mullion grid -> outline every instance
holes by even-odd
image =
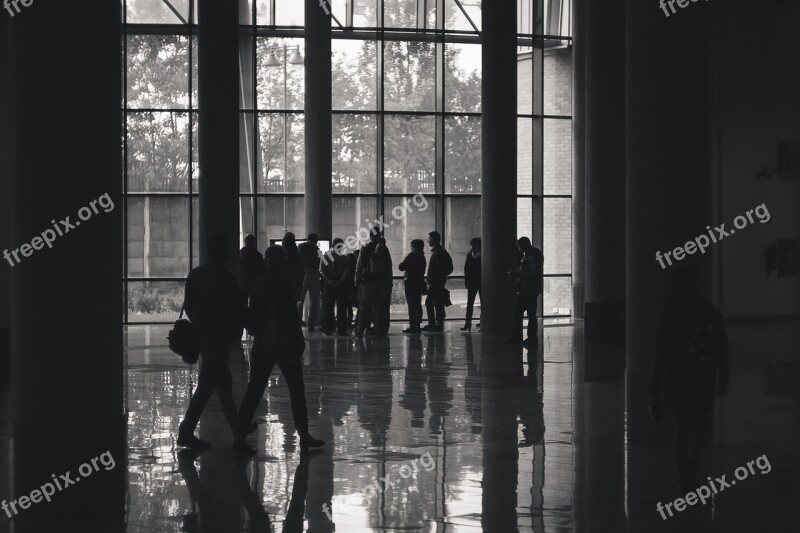
[[[127,18],[127,0],[123,6],[123,79],[122,112],[124,137],[123,152],[124,159],[123,172],[123,197],[124,201],[123,220],[123,324],[127,325],[131,324],[129,312],[129,284],[137,282],[185,281],[186,277],[172,278],[150,277],[130,277],[128,263],[129,252],[128,247],[129,241],[128,222],[129,198],[185,198],[188,203],[188,261],[190,269],[194,267],[194,249],[193,198],[197,196],[193,189],[194,164],[194,120],[196,108],[193,96],[194,38],[197,32],[195,6],[193,1],[189,2],[189,24],[129,24]],[[133,113],[186,113],[188,117],[188,193],[130,192],[128,187],[129,137],[128,119]],[[128,107],[128,37],[136,35],[168,35],[185,36],[188,40],[187,74],[188,78],[188,108],[149,109]],[[160,322],[136,322],[135,324],[156,324]]]

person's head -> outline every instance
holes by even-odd
[[[423,252],[424,250],[424,241],[421,239],[415,239],[410,242],[411,247],[411,250],[415,252]]]
[[[677,291],[692,291],[696,288],[699,278],[700,273],[698,267],[688,264],[681,265],[677,265],[673,267],[672,277],[673,289]]]
[[[272,272],[285,270],[287,262],[286,252],[283,246],[275,245],[271,245],[265,250],[264,257],[265,264],[268,270],[272,271]]]
[[[224,263],[229,259],[232,251],[228,234],[219,232],[221,233],[214,233],[209,236],[206,243],[206,248],[209,262],[214,263]]]
[[[379,243],[382,236],[380,232],[379,231],[375,231],[370,234],[370,241],[374,243]]]
[[[282,246],[287,254],[295,254],[299,253],[297,249],[296,240],[295,235],[291,232],[286,232],[282,240]]]
[[[244,237],[243,241],[246,248],[249,248],[256,249],[257,245],[257,241],[256,237],[252,234],[249,234]]]
[[[344,244],[344,243],[343,239],[339,238],[335,238],[332,242],[332,246],[331,247],[332,249],[336,247],[336,246],[340,244]]]
[[[431,247],[433,247],[438,246],[441,242],[441,234],[437,231],[433,231],[429,233],[428,238],[428,242]]]
[[[517,249],[523,253],[529,253],[532,249],[532,245],[531,241],[528,237],[524,236],[517,240]]]
[[[475,237],[470,240],[470,244],[471,250],[473,253],[477,253],[481,251],[481,238],[479,237]]]
[[[378,243],[376,247],[375,251],[378,256],[382,258],[387,254],[388,250],[388,249],[384,243]]]
[[[318,243],[319,239],[318,235],[314,233],[310,233],[307,238],[308,242],[309,242],[313,245],[315,245]]]

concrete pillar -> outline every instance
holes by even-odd
[[[65,473],[80,481],[56,493],[51,502],[35,503],[14,517],[15,532],[38,532],[50,528],[46,523],[58,523],[61,530],[90,530],[89,521],[106,531],[125,531],[126,457],[122,336],[122,249],[120,239],[124,205],[121,195],[121,20],[120,3],[77,0],[70,2],[34,2],[6,21],[10,37],[10,69],[3,71],[4,83],[11,83],[16,112],[13,129],[16,156],[10,173],[11,189],[11,230],[8,248],[19,249],[20,262],[11,268],[11,400],[14,497],[22,496]],[[116,466],[108,470],[99,463],[99,470],[80,474],[78,468],[108,451]],[[71,229],[42,249],[41,234],[55,227],[67,231],[59,221],[68,217]],[[97,213],[88,208],[94,200]]]
[[[517,166],[516,162],[517,96],[516,10],[510,4],[507,9],[486,9],[482,10],[483,62],[482,105],[482,182],[481,215],[483,251],[482,280],[482,331],[487,334],[511,334],[513,327],[513,305],[515,290],[514,283],[506,274],[507,270],[514,267],[516,262],[516,239],[517,223],[516,194]]]
[[[10,243],[10,233],[11,185],[10,180],[12,164],[14,153],[13,143],[15,138],[11,129],[13,104],[11,87],[11,83],[0,83],[0,245],[5,249]],[[8,382],[9,372],[10,284],[10,265],[0,266],[0,384]],[[9,47],[10,43],[9,26],[12,21],[11,17],[1,17],[0,22],[0,72],[10,72],[10,60]]]
[[[636,0],[628,0],[626,12],[627,102],[627,234],[626,440],[628,447],[627,494],[635,494],[650,486],[647,448],[670,446],[662,426],[652,423],[647,412],[648,399],[647,390],[652,366],[656,328],[663,304],[671,285],[671,268],[662,269],[656,259],[656,251],[670,251],[692,239],[712,221],[712,41],[715,4],[698,3],[669,17],[649,3]],[[710,296],[711,260],[720,251],[712,249],[704,255],[688,256],[681,264],[692,263],[701,268],[700,293]],[[640,510],[630,506],[629,531],[648,530],[641,521],[652,521],[653,509]],[[680,37],[692,34],[692,40]]]
[[[214,0],[200,0],[198,7],[199,28],[198,33],[198,77],[199,137],[198,142],[200,174],[199,183],[199,230],[201,263],[206,261],[205,245],[208,235],[217,232],[227,233],[233,242],[238,240],[239,230],[239,70],[239,8],[236,2],[221,2]],[[232,262],[229,269],[233,273],[239,273],[239,268]]]
[[[573,52],[573,77],[572,81],[573,99],[573,173],[572,196],[572,274],[573,296],[573,318],[584,319],[585,289],[585,124],[585,57],[586,47],[585,26],[585,0],[573,0]]]
[[[320,6],[319,0],[305,0],[306,26],[305,49],[305,224],[308,233],[317,233],[321,239],[332,239],[332,132],[331,18],[329,12]]]
[[[625,50],[625,0],[610,0],[605,2],[585,2],[585,41],[583,48],[585,55],[585,87],[584,91],[585,143],[585,332],[587,341],[624,341],[625,261],[625,56],[621,53],[609,53],[610,50]]]

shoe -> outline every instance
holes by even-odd
[[[423,332],[424,331],[431,331],[435,330],[436,326],[437,325],[431,324],[429,324],[421,328]]]
[[[257,450],[251,447],[250,446],[245,439],[244,436],[238,436],[233,440],[232,448],[235,452],[240,453],[247,455],[253,455],[257,454]]]
[[[180,447],[196,450],[201,450],[210,448],[211,444],[201,440],[196,437],[192,434],[188,435],[179,435],[177,441],[177,445]]]
[[[471,329],[471,325],[469,324],[467,324],[463,327],[459,329],[462,331],[470,331]]]
[[[312,448],[317,448],[321,447],[325,445],[325,441],[313,438],[310,434],[306,434],[305,436],[301,436],[300,441],[301,452],[308,452]]]
[[[418,333],[422,330],[419,328],[417,328],[412,327],[402,330],[403,333]]]

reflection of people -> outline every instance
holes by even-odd
[[[698,465],[702,456],[710,447],[715,396],[727,394],[729,374],[726,332],[720,312],[695,290],[698,274],[697,268],[687,265],[673,267],[673,292],[665,302],[657,333],[654,369],[650,385],[651,411],[656,421],[661,419],[662,394],[665,405],[673,411],[676,425],[675,451],[682,490],[689,491],[697,487],[699,476]]]
[[[300,444],[303,451],[324,445],[323,441],[315,439],[309,434],[302,357],[306,345],[298,316],[294,311],[294,301],[290,285],[285,275],[286,255],[280,246],[270,246],[265,253],[266,272],[252,283],[250,295],[250,306],[247,320],[254,339],[251,355],[250,381],[240,407],[234,449],[248,453],[254,453],[247,443],[245,437],[256,409],[262,397],[272,370],[277,363],[286,381],[290,394],[295,428],[300,436]]]
[[[425,303],[428,320],[428,324],[422,330],[443,332],[445,314],[445,306],[449,304],[448,292],[446,288],[447,278],[453,271],[453,265],[451,256],[441,245],[441,235],[437,230],[429,233],[428,242],[431,249],[431,255],[428,265],[427,277],[428,293]]]
[[[424,253],[424,242],[420,239],[415,239],[411,241],[411,251],[399,265],[399,270],[405,272],[404,281],[405,294],[409,312],[409,319],[410,327],[402,331],[405,333],[416,333],[421,331],[422,315],[422,308],[421,299],[425,286],[425,270],[427,262]]]
[[[211,445],[194,437],[194,431],[207,402],[216,390],[225,418],[235,432],[237,411],[232,395],[232,379],[228,364],[228,353],[231,341],[240,341],[242,335],[241,304],[236,278],[226,270],[225,263],[233,252],[226,234],[218,233],[210,236],[207,243],[208,262],[192,270],[186,279],[184,307],[198,340],[202,357],[197,387],[190,401],[184,420],[180,425],[177,445],[193,448],[206,448]]]
[[[471,251],[467,254],[464,268],[465,278],[465,286],[468,292],[465,326],[460,330],[465,331],[471,330],[471,326],[476,295],[479,295],[481,287],[481,241],[480,237],[476,237],[470,240]]]
[[[537,300],[543,289],[543,255],[541,250],[533,246],[528,237],[521,237],[517,242],[518,250],[523,255],[519,266],[509,271],[509,275],[516,279],[517,291],[514,312],[514,335],[508,340],[512,342],[522,342],[522,334],[523,314],[527,312],[528,322],[526,343],[538,343]]]
[[[316,326],[318,312],[320,305],[320,276],[319,272],[320,262],[320,252],[318,244],[319,240],[316,234],[312,233],[307,236],[307,242],[301,244],[298,249],[303,261],[304,273],[300,298],[299,310],[302,312],[306,297],[308,295],[309,304],[307,318],[309,332],[314,331]]]

